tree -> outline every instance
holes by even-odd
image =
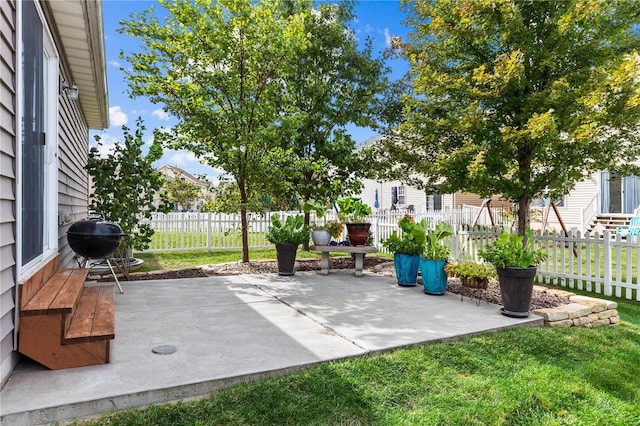
[[[295,66],[286,80],[292,111],[296,118],[294,131],[287,134],[287,138],[283,139],[284,149],[293,155],[286,164],[289,187],[286,196],[296,193],[301,204],[311,199],[329,201],[359,190],[363,173],[368,167],[359,157],[354,141],[347,131],[347,125],[352,123],[364,127],[375,127],[374,117],[376,96],[385,88],[384,74],[388,71],[381,59],[374,59],[370,39],[360,51],[358,41],[347,23],[354,19],[353,2],[347,1],[336,4],[322,3],[316,5],[313,0],[289,0],[282,3],[282,12],[287,17],[306,10],[305,30],[310,36],[310,44],[303,50],[296,51],[293,60]],[[309,225],[309,215],[305,214],[305,224]]]
[[[86,168],[92,179],[93,187],[89,208],[97,212],[106,220],[118,223],[125,234],[131,237],[123,239],[125,248],[132,247],[139,251],[148,248],[154,230],[147,224],[140,224],[142,218],[150,219],[152,212],[156,211],[156,195],[165,181],[152,164],[162,156],[162,148],[156,143],[152,144],[146,156],[142,152],[145,127],[142,118],[137,118],[135,134],[130,133],[129,127],[122,126],[124,143],[116,143],[112,151],[102,154],[99,148],[103,145],[99,136],[94,136],[98,146],[90,149]]]
[[[168,12],[163,25],[155,15],[153,7],[125,22],[120,31],[142,39],[144,49],[127,57],[133,68],[125,71],[132,96],[148,96],[153,103],[164,103],[164,110],[180,119],[170,135],[155,134],[170,148],[187,149],[211,166],[221,168],[231,176],[239,190],[243,252],[243,262],[249,262],[247,212],[249,203],[261,190],[263,197],[284,181],[279,175],[277,166],[288,154],[281,149],[281,134],[291,127],[284,77],[290,75],[288,55],[303,48],[307,44],[302,15],[279,16],[277,3],[267,0],[160,0]]]
[[[529,203],[535,197],[548,196],[553,199],[565,194],[588,173],[606,169],[629,173],[639,170],[630,163],[639,159],[640,147],[638,128],[640,116],[640,57],[638,53],[637,4],[624,0],[500,1],[420,0],[404,6],[408,14],[407,20],[413,31],[406,43],[396,39],[394,47],[410,61],[413,92],[404,98],[403,123],[387,136],[377,153],[398,160],[389,174],[443,193],[462,190],[486,196],[499,194],[518,203],[518,230],[522,236],[529,225]]]
[[[169,201],[175,204],[176,206],[188,211],[201,196],[201,187],[192,182],[188,181],[182,177],[176,176],[176,178],[167,180],[164,186]]]

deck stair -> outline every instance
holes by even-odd
[[[603,231],[607,231],[612,234],[616,234],[616,228],[619,226],[628,226],[631,219],[634,215],[626,214],[603,213],[597,215],[591,222],[587,228],[588,233],[592,233],[597,232],[601,234]]]
[[[59,369],[109,363],[110,342],[115,336],[115,305],[114,301],[115,285],[101,285],[89,286],[85,284],[89,269],[58,269],[58,258],[56,258],[31,279],[20,286],[20,311],[19,352],[51,369]]]

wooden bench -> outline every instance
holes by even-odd
[[[115,320],[114,285],[85,286],[88,269],[69,269],[57,270],[57,258],[54,265],[48,265],[40,273],[20,286],[19,352],[51,369],[58,369],[109,363],[110,342],[115,336]]]
[[[363,274],[363,269],[364,257],[366,253],[375,253],[379,250],[374,246],[337,246],[327,245],[325,246],[311,245],[309,250],[322,252],[321,269],[320,273],[323,275],[328,275],[329,271],[329,252],[338,252],[354,254],[355,260],[355,276],[360,278]]]

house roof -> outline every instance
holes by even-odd
[[[168,165],[164,165],[156,169],[161,173],[168,177],[172,177],[174,178],[177,176],[193,183],[199,186],[204,187],[209,186],[209,183],[202,180],[194,176],[188,172],[180,168],[173,166]]]
[[[109,127],[108,100],[102,7],[102,1],[71,0],[42,2],[41,5],[48,7],[55,22],[53,28],[62,44],[61,48],[66,59],[65,63],[72,78],[71,84],[77,85],[79,92],[79,101],[89,128],[100,130]]]

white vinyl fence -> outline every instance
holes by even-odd
[[[632,237],[625,239],[607,232],[603,234],[576,234],[565,237],[563,233],[548,232],[535,237],[536,244],[545,250],[548,258],[538,267],[538,282],[555,285],[640,301],[640,285],[638,279],[640,268],[640,237]],[[240,214],[200,213],[155,214],[150,223],[155,232],[151,247],[145,252],[158,252],[196,250],[238,250],[242,249]],[[415,220],[427,219],[431,227],[441,220],[451,224],[455,235],[445,240],[454,261],[472,260],[479,261],[478,253],[499,234],[498,229],[509,228],[513,222],[512,218],[502,217],[500,211],[493,212],[498,227],[494,230],[481,215],[479,221],[483,226],[471,227],[478,215],[478,210],[466,209],[446,212],[411,213]],[[271,215],[276,214],[283,216],[300,214],[297,212],[276,212],[248,215],[249,239],[249,249],[274,247],[265,238]],[[406,212],[393,211],[370,216],[373,244],[384,250],[381,243],[395,231],[400,231],[396,223]],[[325,220],[335,219],[335,214],[331,211]]]

